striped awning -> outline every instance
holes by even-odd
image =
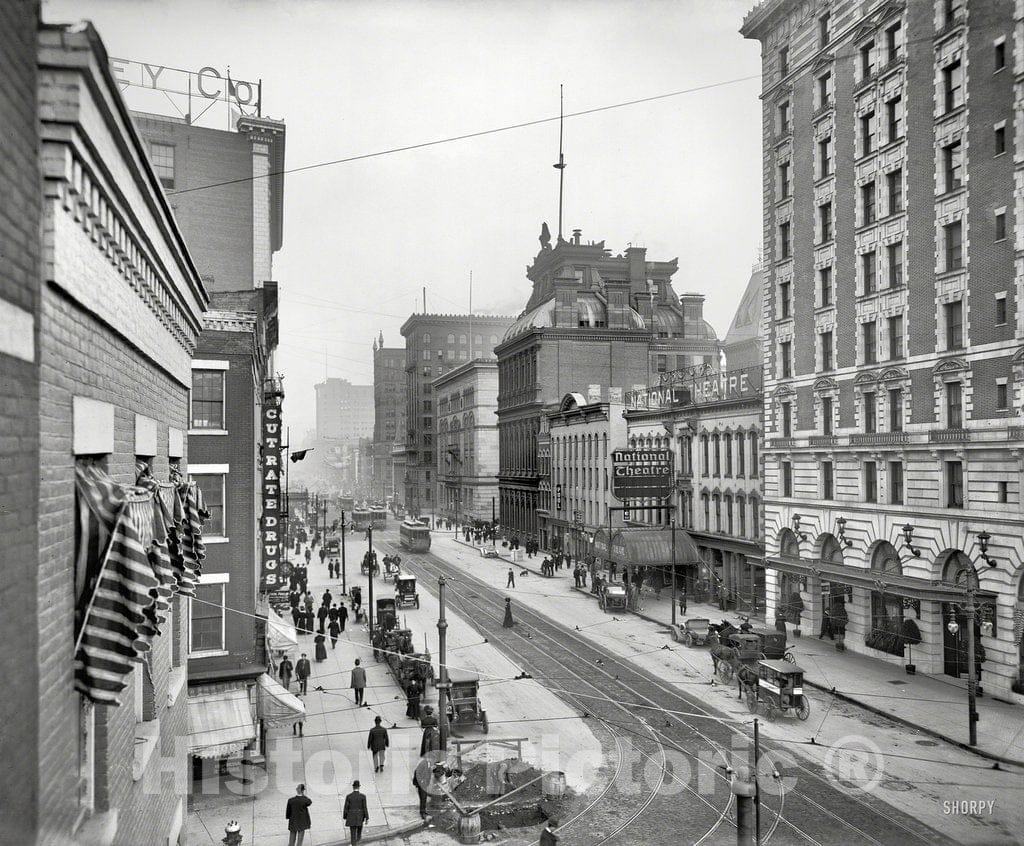
[[[265,673],[258,678],[258,689],[257,713],[267,726],[278,726],[287,725],[303,719],[306,713],[305,706],[301,699],[295,695],[290,693],[277,681]]]
[[[627,528],[616,531],[612,536],[610,544],[610,558],[617,563],[626,566],[670,566],[673,562],[678,565],[695,565],[701,562],[697,548],[691,537],[685,530],[678,528],[674,529],[674,552],[672,533],[670,527],[660,528]]]
[[[246,687],[242,686],[231,690],[188,695],[188,711],[190,755],[201,758],[223,758],[241,750],[256,738],[256,729]]]

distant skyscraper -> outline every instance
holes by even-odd
[[[406,377],[404,348],[385,348],[383,335],[381,332],[373,345],[374,379],[374,425],[372,447],[372,488],[375,498],[385,498],[394,494],[398,486],[404,484],[403,480],[395,477],[392,453],[398,433],[398,423],[404,417]]]

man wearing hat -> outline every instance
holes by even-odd
[[[354,780],[352,792],[346,796],[343,808],[343,815],[346,824],[350,829],[350,843],[354,845],[360,842],[362,834],[363,825],[368,821],[368,810],[365,796],[359,792],[360,784],[359,780]]]
[[[305,784],[299,784],[296,789],[296,795],[288,800],[286,807],[286,817],[288,821],[289,839],[289,846],[302,846],[305,833],[311,826],[311,821],[308,808],[313,803],[305,794]]]

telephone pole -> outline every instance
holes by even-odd
[[[374,634],[374,595],[373,590],[374,586],[373,577],[373,528],[371,523],[367,528],[368,546],[368,619],[370,640],[372,645]]]
[[[437,625],[439,637],[439,668],[438,695],[438,720],[440,739],[440,748],[447,752],[449,729],[447,714],[447,701],[448,679],[446,661],[446,631],[448,626],[445,616],[445,603],[446,581],[445,576],[441,575],[438,580],[439,588],[439,617]]]
[[[342,576],[342,596],[347,595],[346,574],[346,548],[345,537],[346,531],[345,516],[345,512],[342,508],[341,512],[340,533],[340,545]]]

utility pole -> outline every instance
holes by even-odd
[[[753,744],[754,764],[753,773],[754,795],[754,836],[755,846],[761,846],[760,823],[760,815],[761,809],[760,805],[759,782],[759,761],[760,757],[759,742],[759,720],[755,717],[753,723]]]
[[[368,617],[370,640],[372,645],[374,634],[374,595],[373,590],[374,586],[373,575],[373,528],[371,522],[367,530],[369,556],[368,561]]]
[[[494,546],[496,541],[495,520],[495,497],[491,496],[491,511],[492,519],[491,523],[492,545],[492,549]]]
[[[676,608],[677,602],[676,573],[676,521],[673,516],[670,521],[671,529],[671,570],[672,588],[671,603],[672,607],[671,618],[673,627],[677,624]]]
[[[446,631],[448,626],[445,615],[445,605],[446,581],[445,576],[441,575],[438,580],[439,588],[439,617],[437,625],[439,637],[439,652],[438,711],[438,719],[441,750],[447,751],[448,743],[449,727],[447,713],[447,700],[448,678],[446,660]]]
[[[972,562],[967,571],[967,603],[966,607],[968,632],[967,633],[967,664],[968,678],[967,683],[969,719],[969,746],[977,746],[977,727],[978,715],[976,709],[976,676],[975,643],[976,593],[978,586],[978,578]]]
[[[345,511],[341,509],[340,538],[340,545],[342,576],[342,596],[347,595],[346,574],[346,552],[345,533],[346,535]]]

